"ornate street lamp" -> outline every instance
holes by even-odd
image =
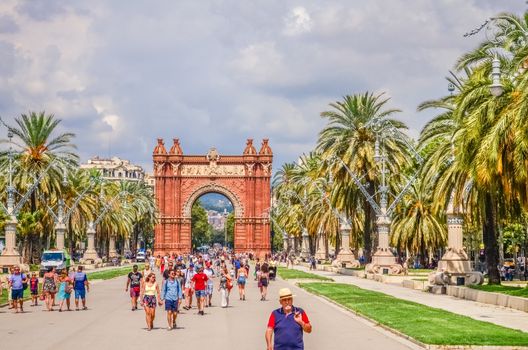
[[[492,61],[492,74],[491,72],[492,83],[490,86],[490,92],[493,96],[498,97],[502,95],[504,91],[503,85],[501,84],[500,80],[501,76],[500,67],[500,61],[497,56],[496,54],[494,58]]]
[[[17,203],[15,199],[15,195],[17,192],[13,184],[13,175],[14,171],[13,166],[13,162],[14,154],[12,144],[13,130],[0,119],[0,121],[8,130],[9,147],[8,154],[8,169],[9,177],[7,189],[7,202],[5,207],[3,203],[0,203],[0,209],[4,211],[7,214],[8,218],[5,224],[5,241],[6,241],[4,250],[0,256],[0,265],[2,267],[22,264],[22,260],[20,255],[16,248],[16,227],[18,222],[16,217],[23,206],[29,199],[51,168],[55,166],[58,161],[58,158],[53,159],[44,170],[42,170],[34,182],[24,194],[18,193],[22,196]]]
[[[381,181],[376,193],[370,195],[360,178],[350,169],[342,159],[335,155],[332,157],[342,165],[351,177],[356,185],[367,200],[376,214],[376,226],[378,234],[378,247],[372,257],[372,262],[366,266],[366,273],[382,274],[398,274],[403,272],[403,267],[399,264],[389,248],[389,237],[391,222],[391,215],[396,208],[396,205],[402,200],[403,196],[414,182],[418,175],[418,168],[408,180],[400,192],[395,195],[389,206],[389,187],[387,183],[387,177],[389,173],[386,164],[388,160],[383,146],[384,136],[396,138],[403,142],[411,152],[413,157],[419,164],[423,164],[423,159],[408,141],[406,136],[399,131],[390,123],[383,129],[378,130],[375,145],[375,150],[374,159],[380,165]],[[375,196],[379,194],[379,205],[375,200]]]

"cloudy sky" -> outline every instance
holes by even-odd
[[[275,154],[275,169],[312,148],[324,123],[318,114],[344,95],[367,91],[384,92],[392,98],[390,106],[404,110],[398,117],[410,127],[410,134],[416,136],[431,114],[415,112],[419,102],[447,94],[445,77],[459,55],[477,45],[482,36],[464,38],[463,34],[482,24],[486,18],[504,11],[520,14],[528,7],[524,0],[400,0],[251,1],[235,0],[197,1],[137,1],[1,0],[0,5],[0,115],[7,121],[30,110],[52,113],[63,121],[60,129],[77,133],[75,141],[83,160],[95,155],[125,157],[151,170],[151,153],[157,137],[164,137],[169,148],[173,137],[180,137],[184,153],[204,155],[211,146],[216,146],[221,154],[240,154],[247,138],[254,138],[258,148],[262,138],[269,138]]]

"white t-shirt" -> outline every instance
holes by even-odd
[[[207,285],[213,285],[214,283],[213,279],[212,279],[215,275],[213,269],[211,268],[205,268],[204,271],[208,278],[207,283]]]
[[[191,286],[191,281],[194,276],[196,273],[196,271],[194,270],[185,269],[182,271],[185,279],[185,283],[184,287],[186,288],[190,288]]]

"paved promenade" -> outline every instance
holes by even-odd
[[[295,266],[296,269],[332,278],[337,282],[342,283],[352,284],[365,289],[376,291],[391,295],[398,298],[415,302],[436,308],[443,309],[458,314],[468,316],[475,319],[490,322],[495,324],[528,332],[528,314],[518,310],[485,304],[444,295],[438,295],[426,293],[422,291],[405,288],[399,285],[382,283],[375,281],[352,276],[323,271],[311,271],[307,268],[302,266]]]
[[[261,302],[255,281],[249,282],[247,301],[239,301],[236,286],[232,292],[232,306],[227,309],[218,308],[219,300],[218,292],[213,298],[214,307],[205,309],[205,316],[197,316],[195,308],[178,316],[178,329],[170,331],[166,330],[166,314],[162,308],[158,308],[155,323],[155,329],[150,332],[146,331],[143,310],[131,312],[128,295],[124,290],[126,277],[94,283],[88,297],[89,310],[76,312],[44,312],[41,307],[31,307],[26,302],[25,314],[14,314],[6,308],[0,308],[0,343],[2,349],[74,349],[78,350],[131,349],[147,348],[152,349],[170,348],[230,350],[248,350],[265,349],[264,333],[270,312],[278,307],[277,294],[279,288],[287,286],[291,288],[296,296],[295,304],[305,309],[313,326],[313,332],[304,336],[306,349],[342,349],[346,348],[369,349],[389,349],[393,350],[414,349],[418,347],[370,324],[355,316],[284,281],[279,280],[272,283],[269,292],[269,301]]]

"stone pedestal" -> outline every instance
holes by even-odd
[[[389,247],[389,233],[391,222],[389,217],[386,214],[378,216],[376,221],[378,233],[378,246],[376,252],[373,254],[371,263],[366,265],[365,273],[382,274],[403,274],[403,266],[398,263],[396,258],[392,253]]]
[[[87,248],[85,252],[81,261],[81,263],[86,264],[97,264],[102,262],[95,249],[95,230],[92,226],[87,229]]]
[[[65,224],[61,223],[57,223],[55,226],[56,242],[55,248],[58,250],[64,250],[65,246],[65,236],[66,228]]]
[[[285,252],[289,252],[289,239],[287,235],[285,234],[284,233],[282,237],[283,239],[283,251]]]
[[[0,267],[5,267],[22,264],[22,259],[19,253],[16,248],[16,232],[17,220],[15,216],[11,216],[5,224],[5,247],[0,256]]]
[[[484,280],[482,273],[472,270],[469,259],[463,245],[463,216],[456,211],[453,206],[453,201],[451,200],[448,206],[447,211],[448,247],[446,252],[438,263],[437,270],[429,275],[429,283],[433,285],[445,285],[462,284],[467,285],[482,284]]]
[[[356,268],[360,266],[359,261],[355,259],[354,253],[350,249],[350,236],[351,228],[349,224],[345,222],[341,222],[340,227],[341,242],[341,246],[336,258],[332,263],[333,266],[339,267]]]
[[[308,260],[308,259],[310,256],[309,237],[308,233],[306,229],[303,229],[302,235],[301,238],[301,253],[300,255],[303,260]]]
[[[319,233],[318,238],[317,246],[317,250],[315,254],[315,258],[318,260],[326,260],[325,241],[324,237],[325,239],[324,233]]]
[[[115,236],[111,235],[109,239],[109,257],[112,258],[116,257],[118,256],[115,245],[116,244],[116,240]]]

